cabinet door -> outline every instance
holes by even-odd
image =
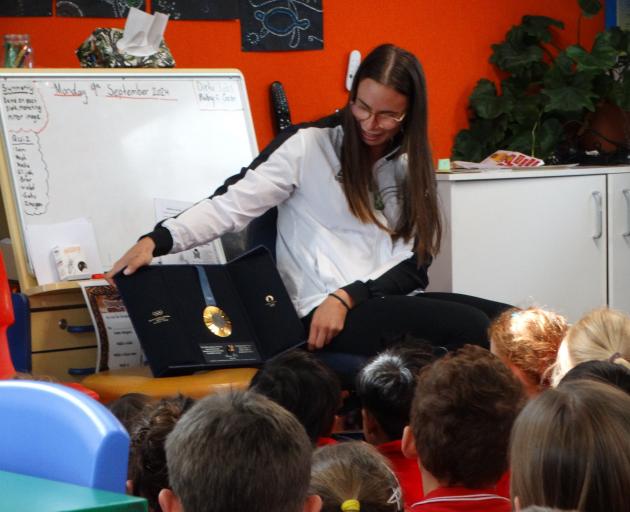
[[[609,226],[608,255],[609,306],[630,314],[630,173],[608,175]]]
[[[471,294],[523,307],[534,305],[550,308],[567,316],[572,322],[590,309],[606,304],[606,179],[604,175],[441,182],[440,190],[448,222],[443,254],[437,256],[431,289]]]

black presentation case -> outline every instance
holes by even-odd
[[[157,377],[189,374],[204,369],[259,365],[274,355],[305,343],[305,332],[269,252],[264,247],[258,247],[223,265],[202,265],[218,307],[222,309],[232,322],[232,333],[226,338],[213,334],[204,323],[203,314],[206,304],[197,269],[195,265],[162,265],[143,267],[128,277],[119,272],[114,278],[153,374]]]

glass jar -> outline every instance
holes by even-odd
[[[4,37],[4,66],[11,68],[33,68],[33,50],[30,41],[30,36],[27,34],[6,34]]]

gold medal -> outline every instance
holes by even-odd
[[[203,319],[205,324],[210,331],[217,336],[222,337],[227,337],[231,335],[232,331],[232,323],[228,316],[217,306],[207,306],[203,312]]]

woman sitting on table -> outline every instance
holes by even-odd
[[[276,258],[278,268],[297,311],[307,327],[309,348],[330,350],[371,356],[384,347],[383,334],[409,333],[450,349],[465,343],[487,344],[487,329],[491,319],[509,306],[479,298],[447,293],[416,293],[428,285],[427,268],[439,249],[441,233],[436,184],[427,134],[427,102],[425,81],[420,62],[409,52],[392,45],[382,45],[373,50],[359,66],[346,108],[319,121],[292,126],[281,133],[242,173],[228,179],[214,194],[174,218],[167,219],[137,243],[112,267],[109,278],[122,269],[129,275],[156,256],[182,251],[243,228],[247,223],[276,205],[278,209]]]

